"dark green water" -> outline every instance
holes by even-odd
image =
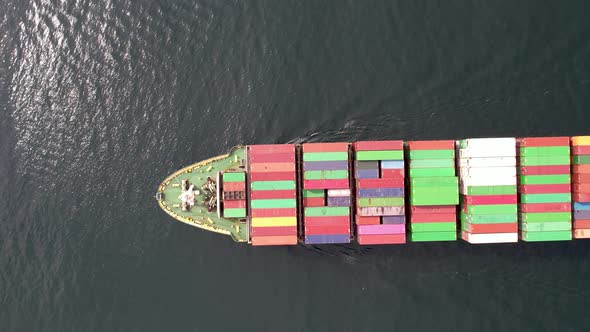
[[[586,1],[374,1],[173,1],[7,0],[0,2],[0,331],[394,331],[587,331],[590,327],[590,240],[561,243],[473,246],[461,242],[363,248],[331,246],[316,248],[255,248],[175,222],[159,210],[152,196],[161,179],[178,168],[221,153],[238,144],[375,139],[432,139],[477,137],[590,134],[590,4]]]

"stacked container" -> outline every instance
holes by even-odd
[[[509,243],[518,241],[518,205],[516,171],[516,138],[477,138],[457,141],[461,199],[461,238],[470,243]]]
[[[222,176],[223,182],[223,217],[228,218],[241,218],[246,217],[246,198],[245,189],[246,185],[245,180],[245,172],[224,172]]]
[[[410,239],[415,242],[428,241],[451,241],[457,239],[456,226],[456,205],[458,205],[458,179],[455,172],[455,156],[454,141],[418,141],[408,142],[410,202]]]
[[[252,245],[297,245],[297,222],[295,146],[291,144],[282,145],[255,145],[249,146],[249,157],[250,193],[251,237]]]
[[[574,229],[573,234],[574,238],[590,238],[590,136],[578,136],[571,139],[572,155],[573,168],[572,171],[573,176],[572,180],[573,186],[572,190],[573,196],[573,223]]]
[[[359,142],[354,143],[355,153],[356,205],[356,238],[358,243],[362,245],[371,244],[396,244],[405,243],[405,217],[404,184],[405,171],[404,160],[403,141],[381,141]]]
[[[570,143],[569,137],[535,137],[535,138],[518,138],[519,154],[520,223],[521,237],[523,241],[547,241],[572,240],[571,226]]]
[[[308,143],[303,145],[303,203],[305,244],[350,243],[350,209],[351,201],[349,179],[349,143]]]

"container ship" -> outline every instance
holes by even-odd
[[[230,236],[234,241],[248,243],[254,246],[342,244],[355,242],[360,245],[401,244],[410,242],[451,241],[461,240],[472,244],[556,241],[590,238],[590,136],[569,137],[479,138],[456,140],[409,141],[395,140],[237,146],[227,154],[208,159],[178,170],[163,181],[156,191],[156,199],[160,207],[173,218],[196,227]]]

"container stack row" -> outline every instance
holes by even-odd
[[[276,145],[257,145],[249,146],[248,155],[248,163],[250,178],[250,191],[251,241],[252,245],[294,245],[298,243],[297,226],[297,211],[295,145],[291,144],[278,144]]]
[[[415,141],[407,143],[409,170],[409,179],[410,197],[409,202],[410,210],[409,217],[410,238],[412,242],[433,241],[452,241],[457,239],[456,222],[456,207],[459,203],[458,194],[458,180],[455,170],[455,152],[454,141]]]
[[[518,241],[518,220],[517,171],[516,142],[515,138],[479,138],[461,140],[457,141],[458,165],[460,176],[461,208],[461,238],[465,241],[473,244],[490,243],[509,243]]]
[[[245,172],[226,172],[222,174],[223,186],[223,217],[228,218],[241,218],[246,217],[246,181]]]
[[[573,166],[572,170],[573,196],[573,223],[574,229],[573,234],[574,238],[590,238],[590,136],[578,136],[571,139],[572,157]]]
[[[303,208],[305,240],[305,244],[327,244],[350,243],[350,216],[351,196],[349,180],[349,143],[307,143],[302,145],[303,175]]]
[[[362,245],[375,244],[399,244],[406,243],[405,218],[404,182],[405,172],[403,142],[398,140],[396,141],[364,141],[354,143],[355,157],[356,203],[356,238],[358,243]]]
[[[569,137],[532,137],[518,139],[519,164],[520,222],[521,239],[528,242],[568,240],[572,239],[571,208],[570,141]]]

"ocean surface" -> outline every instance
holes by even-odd
[[[483,137],[590,134],[590,1],[199,1],[5,0],[0,2],[0,331],[577,331],[590,330],[590,241],[475,246],[459,242],[376,247],[337,246],[256,248],[176,222],[159,210],[153,196],[160,181],[178,168],[225,152],[237,144],[337,141],[365,139],[444,139]]]

